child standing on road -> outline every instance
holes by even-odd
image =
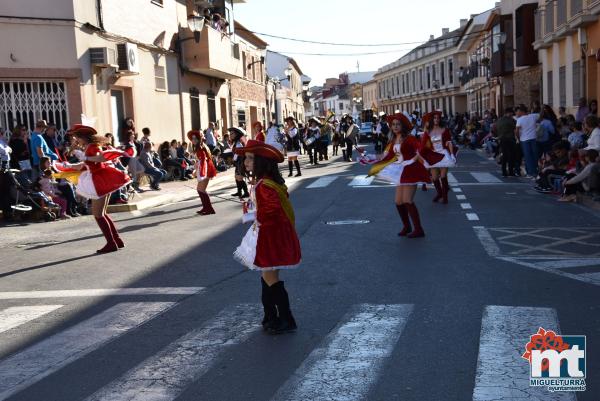
[[[245,147],[235,149],[236,154],[245,156],[244,167],[255,184],[251,190],[251,201],[255,208],[255,219],[234,254],[234,258],[250,269],[261,272],[262,295],[261,297],[264,309],[263,328],[271,334],[279,334],[296,330],[297,326],[290,309],[288,295],[283,282],[279,280],[279,270],[298,268],[301,258],[300,244],[295,228],[294,213],[287,190],[277,164],[284,161],[284,156],[274,147],[255,140],[249,140]]]

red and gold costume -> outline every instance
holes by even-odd
[[[196,172],[198,181],[200,181],[207,178],[212,179],[217,175],[217,171],[212,160],[212,155],[209,148],[205,144],[199,145],[195,153],[197,158],[196,168]]]
[[[129,184],[131,181],[130,177],[124,172],[116,168],[109,162],[94,162],[85,160],[85,169],[79,177],[76,189],[77,193],[89,199],[99,199]],[[104,152],[98,144],[92,143],[86,147],[84,154],[88,157],[102,155],[108,160],[112,160],[123,155],[123,152],[111,149]]]
[[[385,150],[386,156],[372,167],[369,173],[370,176],[376,175],[379,178],[383,179],[396,185],[415,185],[425,183],[429,183],[430,179],[428,171],[420,160],[413,160],[420,150],[420,143],[414,136],[408,136],[403,139],[402,144],[390,143]]]
[[[286,187],[264,176],[251,190],[251,197],[256,209],[256,218],[243,239],[241,244],[236,250],[234,254],[235,259],[250,269],[261,271],[269,270],[292,269],[299,266],[301,258],[300,243],[295,228],[295,220],[294,213]],[[280,162],[283,161],[283,156],[278,150],[271,146],[251,139],[242,151],[276,159]]]

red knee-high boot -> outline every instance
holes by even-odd
[[[410,233],[412,232],[412,228],[409,217],[408,211],[405,204],[397,205],[396,203],[396,207],[402,221],[403,225],[403,229],[398,234],[398,236],[405,236]]]
[[[96,218],[96,221],[102,232],[104,236],[108,243],[102,248],[96,251],[98,253],[105,253],[117,251],[118,247],[112,235],[111,229],[109,224],[105,216],[101,216],[100,218]]]
[[[125,246],[123,240],[121,239],[119,234],[114,223],[114,222],[110,216],[110,215],[106,214],[105,217],[108,223],[111,230],[112,235],[118,248],[124,248]]]
[[[442,203],[447,204],[448,202],[448,196],[449,188],[448,179],[447,177],[443,177],[439,180],[441,180],[442,192]]]
[[[439,200],[443,198],[442,186],[439,177],[437,180],[433,181],[436,191],[436,195],[433,199],[433,201],[434,203],[439,201]]]
[[[216,213],[212,206],[209,195],[205,192],[201,192],[201,196],[203,207],[202,211],[197,212],[202,215],[209,215],[214,214]]]
[[[197,192],[201,201],[202,205],[202,209],[195,213],[202,214],[206,211],[206,203],[204,199],[203,192],[202,192],[198,190]],[[237,181],[236,182],[237,184]],[[239,189],[239,186],[238,187]]]
[[[414,226],[414,231],[406,236],[409,238],[415,238],[424,237],[425,235],[422,227],[418,210],[414,203],[405,204],[411,219]]]

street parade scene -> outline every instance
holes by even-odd
[[[359,1],[191,0],[4,0],[0,10],[0,400],[21,401],[577,401],[600,401],[600,0],[481,0],[404,2],[381,0],[367,8]]]

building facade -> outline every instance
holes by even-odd
[[[416,111],[442,110],[447,113],[462,112],[466,111],[466,94],[462,91],[458,76],[457,66],[464,64],[465,54],[457,46],[470,22],[462,19],[460,28],[451,32],[446,27],[442,31],[442,36],[435,38],[431,36],[429,41],[413,50],[398,60],[379,69],[374,77],[377,83],[377,103],[380,112],[393,113],[397,111],[411,112]]]
[[[308,76],[304,75],[296,61],[292,58],[276,52],[271,51],[267,51],[266,62],[268,80],[271,86],[272,99],[271,114],[278,123],[281,123],[285,117],[292,116],[302,122],[305,118],[305,99],[308,103],[307,93],[309,84],[311,80]]]
[[[542,65],[542,80],[543,103],[550,105],[554,108],[565,107],[568,113],[575,113],[581,97],[593,98],[597,99],[600,94],[600,69],[598,65],[600,58],[598,51],[600,47],[600,0],[566,0],[548,1],[540,0],[535,18],[536,24],[536,39],[533,47],[539,51],[539,58]]]
[[[374,111],[374,112],[378,112],[378,103],[377,91],[378,85],[376,80],[372,79],[364,84],[362,87],[362,97],[363,105],[364,109],[370,109]]]
[[[242,0],[216,0],[210,3],[211,10],[225,16],[228,26],[215,28],[201,18],[204,8],[198,1],[92,0],[58,0],[46,3],[33,0],[18,1],[0,4],[0,25],[4,38],[0,46],[0,52],[11,56],[0,62],[0,126],[10,129],[17,124],[25,124],[31,129],[36,119],[42,118],[57,125],[61,134],[71,125],[82,121],[82,114],[101,132],[112,132],[119,139],[124,118],[131,117],[136,123],[136,130],[149,126],[156,142],[173,139],[184,139],[187,130],[205,128],[211,120],[224,129],[232,123],[230,81],[245,76],[239,40],[235,32],[233,13],[234,4]]]
[[[252,129],[256,122],[261,122],[264,127],[268,119],[267,92],[267,85],[265,61],[267,44],[236,21],[236,28],[239,40],[240,50],[242,62],[244,69],[243,78],[231,80],[232,125],[237,127],[245,125],[253,139],[255,134]]]

